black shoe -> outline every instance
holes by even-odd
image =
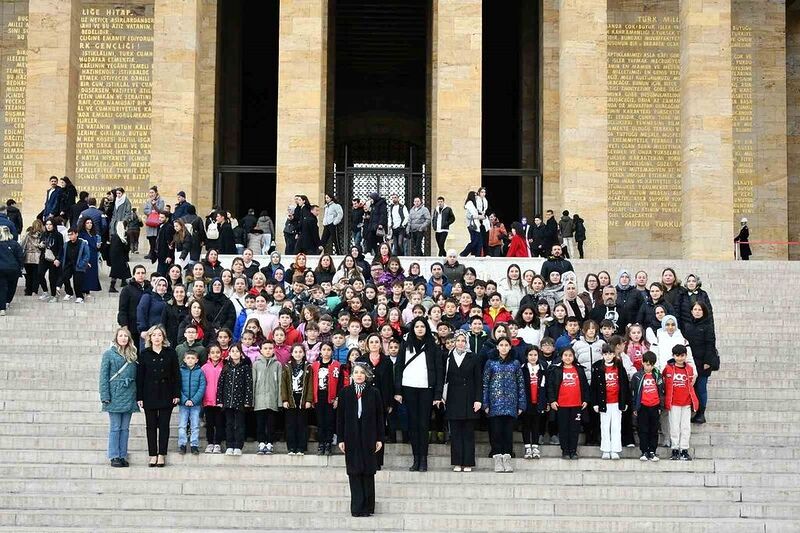
[[[414,458],[412,466],[409,469],[409,471],[419,471],[420,469],[420,457],[415,455]]]
[[[321,456],[325,454],[325,448],[326,448],[325,444],[321,443],[318,445],[317,455]]]
[[[117,468],[118,467],[122,467],[124,466],[120,458],[112,458],[110,461],[110,466]]]
[[[179,452],[182,456],[183,455],[187,452],[187,448],[186,445],[183,445],[179,446]]]
[[[683,461],[692,461],[692,457],[689,454],[688,450],[685,449],[680,451],[680,460]]]
[[[129,467],[130,465],[128,461],[124,458],[120,458],[120,460],[122,467]]]
[[[562,453],[561,458],[562,456],[562,459],[568,460],[570,459],[570,455],[567,453]]]
[[[427,472],[428,468],[427,461],[427,456],[421,456],[420,458],[419,467],[419,471],[422,472]]]
[[[575,452],[571,454],[570,455],[570,459],[573,460],[577,460],[579,457],[577,453]]]
[[[704,417],[705,412],[705,408],[704,407],[700,407],[693,417],[692,416],[691,422],[697,424],[705,424],[706,422],[705,415]]]
[[[196,446],[191,446],[191,453],[194,455],[199,455],[199,448]]]
[[[672,451],[670,459],[673,460],[679,460],[680,458],[680,453],[678,449],[672,449]]]

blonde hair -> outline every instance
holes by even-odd
[[[145,342],[145,348],[149,349],[153,346],[150,339],[152,334],[157,330],[162,333],[163,339],[162,347],[169,347],[170,345],[169,341],[167,337],[166,332],[163,326],[159,324],[157,324],[148,329],[146,333]]]
[[[5,226],[0,226],[0,241],[9,241],[13,239],[13,236],[9,227]]]
[[[138,355],[137,354],[136,341],[131,334],[130,330],[127,327],[123,326],[118,328],[115,332],[112,344],[119,354],[125,358],[128,363],[136,363]],[[120,332],[127,334],[129,340],[125,348],[118,344],[117,339]]]

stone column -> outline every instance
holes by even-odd
[[[481,183],[482,31],[482,0],[434,0],[432,12],[432,47],[431,136],[432,204],[438,196],[443,196],[454,211],[456,221],[450,230],[447,246],[460,251],[468,241],[463,205],[467,192],[479,188]],[[431,252],[436,252],[435,242]]]
[[[787,120],[787,155],[788,177],[788,241],[797,241],[800,237],[800,5],[786,12],[787,56],[786,68]],[[800,246],[789,246],[789,258],[793,260],[800,260]]]
[[[51,175],[74,177],[76,140],[80,6],[80,0],[30,0],[28,33],[26,107],[22,195],[22,207],[24,219],[29,222],[43,209],[46,189]]]
[[[199,135],[199,106],[198,53],[200,30],[201,0],[155,0],[154,21],[154,50],[153,59],[151,153],[151,182],[159,187],[159,191],[169,204],[174,204],[177,191],[186,191],[189,202],[196,203],[198,166],[196,159],[196,151]]]
[[[198,80],[197,84],[198,114],[195,160],[197,172],[194,182],[192,197],[199,213],[209,211],[212,206],[214,189],[214,157],[216,101],[217,37],[217,0],[202,0],[200,7],[199,38],[197,72]],[[242,213],[235,213],[240,217]]]
[[[559,111],[561,206],[544,206],[558,212],[560,207],[579,214],[584,219],[587,230],[586,255],[591,258],[606,258],[608,254],[608,215],[607,102],[607,0],[560,0],[559,39],[560,44],[559,79],[560,100]]]
[[[680,0],[681,51],[681,119],[682,127],[683,247],[685,259],[729,259],[733,257],[732,239],[734,235],[733,216],[733,146],[731,80],[731,0]]]
[[[560,51],[559,34],[559,0],[542,0],[540,46],[542,51],[541,86],[541,157],[543,188],[543,208],[556,210],[560,205],[559,155],[560,151],[559,132],[560,97],[559,92],[559,55]]]
[[[311,202],[322,205],[325,182],[327,109],[327,56],[328,0],[282,0],[280,4],[279,59],[276,212],[276,231],[283,247],[282,229],[286,220],[287,206],[293,203],[294,194],[305,194]]]

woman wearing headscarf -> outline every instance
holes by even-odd
[[[441,403],[443,384],[443,358],[439,347],[431,334],[427,320],[422,317],[416,317],[409,326],[409,332],[402,344],[395,365],[395,399],[398,403],[405,404],[408,412],[409,430],[414,459],[409,471],[427,471],[428,439],[432,407]]]
[[[691,422],[699,424],[705,423],[705,411],[708,397],[707,388],[708,379],[713,371],[719,370],[720,360],[716,345],[716,339],[713,321],[706,304],[698,300],[691,307],[690,314],[691,318],[688,322],[684,322],[686,331],[685,336],[690,345],[697,372],[697,379],[695,383],[695,389],[699,402],[699,408]]]
[[[482,393],[482,382],[481,359],[468,349],[468,339],[466,331],[458,330],[455,335],[455,346],[448,355],[445,366],[445,381],[447,393],[443,394],[446,407],[445,416],[449,422],[451,446],[451,463],[455,472],[470,472],[475,465],[475,441],[474,434],[476,421],[480,416]]]

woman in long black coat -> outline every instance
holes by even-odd
[[[310,209],[303,206],[302,211],[304,215],[299,225],[299,232],[296,249],[296,253],[304,253],[314,255],[319,254],[320,238],[319,233],[318,220],[315,213],[316,209]]]
[[[449,422],[451,438],[451,463],[455,472],[463,471],[470,472],[475,465],[475,442],[474,433],[476,420],[480,417],[482,394],[482,369],[481,359],[468,349],[467,333],[459,330],[455,337],[455,347],[447,357],[445,376],[445,384],[447,392],[445,402],[446,407],[445,416]]]
[[[699,408],[692,419],[693,423],[701,424],[705,423],[705,411],[708,397],[707,388],[708,379],[713,371],[719,370],[720,360],[716,344],[716,339],[713,320],[705,303],[697,301],[690,309],[691,317],[691,322],[683,326],[684,335],[690,346],[697,372],[697,378],[694,386],[699,402]]]
[[[360,357],[357,362],[366,364],[372,372],[373,378],[370,380],[372,385],[380,391],[383,404],[384,419],[387,420],[392,410],[392,406],[394,394],[394,377],[393,362],[383,353],[381,337],[377,334],[373,333],[366,338],[367,353]],[[378,470],[381,469],[384,463],[384,449],[382,448],[377,454]],[[386,434],[385,432],[380,437],[382,441]]]
[[[367,381],[372,375],[367,365],[355,363],[353,370],[353,385],[345,388],[339,394],[337,412],[337,435],[339,439],[339,448],[345,455],[345,460],[351,493],[351,513],[353,517],[369,516],[375,513],[375,496],[374,477],[378,467],[376,453],[383,448],[384,421],[381,395],[378,389],[369,385]]]
[[[170,420],[173,408],[178,403],[181,392],[181,379],[177,355],[174,349],[170,347],[163,327],[158,325],[148,329],[145,347],[138,358],[137,376],[136,380],[138,405],[145,413],[147,439],[150,461],[148,467],[164,467],[170,433]]]

